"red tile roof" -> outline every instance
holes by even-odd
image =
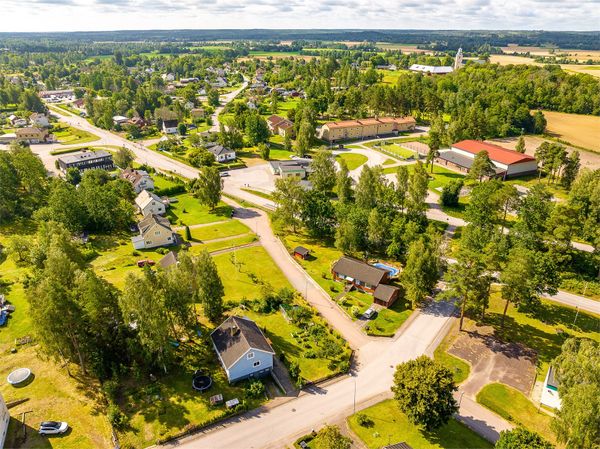
[[[497,145],[475,140],[465,140],[453,144],[452,147],[458,149],[468,152],[472,154],[476,154],[482,151],[487,151],[491,160],[500,163],[508,165],[532,161],[536,159],[531,156],[507,149]]]

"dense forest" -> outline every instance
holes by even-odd
[[[427,46],[441,50],[462,48],[469,51],[485,44],[496,46],[504,46],[514,43],[529,46],[554,45],[564,48],[591,49],[600,49],[600,32],[515,31],[388,30],[269,30],[265,29],[239,30],[140,30],[106,31],[62,33],[57,32],[33,33],[0,33],[0,46],[12,47],[18,41],[37,51],[50,42],[70,43],[104,41],[157,41],[174,42],[247,39],[252,40],[322,40],[395,42]]]

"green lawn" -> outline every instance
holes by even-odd
[[[230,218],[231,214],[231,207],[222,202],[211,212],[208,207],[201,205],[198,199],[187,193],[174,196],[179,201],[170,205],[166,215],[174,226],[188,226],[226,220]]]
[[[309,249],[313,257],[309,260],[298,260],[300,264],[315,281],[330,295],[333,301],[343,292],[343,284],[333,280],[330,269],[333,263],[343,255],[341,251],[331,246],[326,246],[322,243],[299,234],[285,236],[283,240],[286,246],[290,251],[299,244]],[[400,297],[391,308],[382,310],[368,324],[365,330],[368,334],[384,336],[391,336],[404,323],[413,311],[405,307],[405,301]],[[358,307],[361,314],[373,303],[372,295],[356,291],[352,291],[344,295],[338,303],[352,318],[356,319],[351,312],[353,306]]]
[[[394,71],[381,69],[378,69],[377,72],[383,74],[383,78],[382,83],[385,84],[395,85],[400,77],[404,74],[408,73],[408,71],[406,70],[398,70]]]
[[[464,175],[450,170],[444,167],[434,164],[432,172],[430,165],[426,165],[425,168],[429,176],[429,189],[438,194],[441,194],[441,189],[453,180],[462,179],[465,177]],[[388,167],[383,170],[384,174],[396,173],[399,167]],[[410,173],[414,172],[415,164],[405,165]],[[466,201],[464,198],[463,203]]]
[[[61,124],[57,124],[53,126],[51,133],[52,132],[60,143],[64,145],[69,145],[82,143],[86,143],[96,141],[100,139],[100,137],[86,131],[75,128],[67,125]]]
[[[373,424],[369,427],[360,426],[357,421],[357,414],[351,416],[346,420],[352,430],[369,449],[379,449],[384,446],[390,444],[405,442],[414,448],[423,449],[472,449],[493,448],[491,444],[458,421],[451,419],[449,423],[434,432],[428,432],[418,426],[411,424],[406,416],[400,412],[394,400],[386,400],[359,412],[370,418]]]
[[[555,441],[555,436],[550,426],[552,419],[548,414],[542,411],[519,391],[508,386],[498,383],[493,383],[485,386],[477,395],[477,401],[489,409],[506,419],[522,426],[543,436],[550,441]]]
[[[538,356],[537,373],[537,380],[543,381],[551,361],[560,354],[561,344],[569,337],[582,337],[600,341],[600,316],[581,312],[577,313],[575,309],[558,305],[549,301],[542,300],[540,305],[530,312],[520,311],[511,304],[508,309],[503,339],[521,343],[537,352]],[[489,308],[486,313],[485,324],[491,324],[496,330],[497,335],[501,335],[500,330],[500,321],[505,302],[501,299],[498,287],[493,287]]]
[[[137,261],[149,259],[157,262],[164,256],[154,250],[134,250],[129,235],[114,236],[91,236],[89,246],[97,251],[100,254],[90,263],[96,273],[117,287],[122,289],[125,284],[125,278],[128,273],[133,272],[141,272],[143,270],[137,266]]]
[[[252,194],[265,199],[272,200],[273,200],[273,196],[271,194],[253,189],[246,188],[242,188],[240,189],[244,191]]]
[[[436,349],[434,353],[434,359],[450,370],[453,374],[454,380],[456,384],[460,384],[468,378],[470,371],[470,365],[465,361],[448,353],[447,350],[449,349],[456,337],[456,333],[450,332],[446,336],[440,345]]]
[[[212,240],[221,238],[237,236],[249,233],[250,229],[239,221],[231,219],[224,223],[217,223],[210,225],[190,229],[192,240],[201,241]]]
[[[230,313],[247,316],[256,321],[261,327],[265,329],[278,355],[283,352],[287,361],[296,361],[299,365],[302,378],[312,381],[328,376],[336,372],[338,368],[329,366],[329,360],[317,357],[311,358],[305,356],[309,350],[315,352],[318,348],[318,340],[315,340],[292,323],[286,321],[281,312],[277,311],[268,314],[258,313],[250,308],[239,305],[246,300],[252,300],[260,297],[263,287],[262,283],[267,283],[276,290],[286,287],[291,288],[288,281],[266,252],[261,246],[255,246],[220,255],[214,256],[219,272],[225,288],[225,296]],[[344,347],[344,352],[339,357],[346,360],[350,357],[350,352],[340,336],[333,337]],[[326,323],[320,318],[314,315],[313,322],[322,324]],[[300,298],[296,298],[296,304],[307,306],[306,302]]]
[[[385,160],[382,165],[386,166],[387,165],[391,165],[397,162],[397,161],[391,158],[389,158]]]
[[[543,184],[549,192],[553,194],[556,198],[564,200],[568,198],[568,191],[563,188],[558,182],[549,184],[545,174],[542,174],[541,179],[536,175],[532,175],[517,177],[519,178],[508,179],[504,181],[507,184],[515,185],[519,185],[528,188],[528,189],[539,183]]]
[[[124,431],[119,433],[121,447],[130,447],[141,448],[154,445],[157,440],[176,435],[193,425],[201,425],[227,415],[225,405],[211,406],[209,402],[210,396],[221,393],[225,401],[235,398],[247,402],[249,408],[257,407],[265,398],[254,399],[246,397],[244,389],[245,382],[232,386],[228,383],[225,372],[220,365],[209,341],[208,330],[197,343],[178,350],[182,359],[178,367],[154,383],[144,380],[133,382],[126,391],[120,403],[123,411],[129,418],[128,425]],[[212,377],[213,384],[209,392],[202,394],[191,389],[192,374],[198,368]]]
[[[355,153],[344,153],[336,155],[336,159],[341,159],[345,161],[349,170],[353,170],[359,167],[369,160],[367,157],[361,154]]]
[[[28,303],[21,281],[29,270],[15,264],[13,258],[0,257],[0,274],[3,282],[0,286],[0,291],[16,308],[7,324],[0,329],[0,351],[2,359],[0,366],[0,378],[5,379],[10,372],[19,367],[29,367],[35,376],[31,383],[20,388],[15,388],[5,382],[0,382],[0,392],[6,402],[28,397],[28,401],[10,409],[11,419],[7,436],[5,447],[73,449],[110,446],[110,429],[103,410],[91,398],[98,394],[97,384],[92,379],[84,379],[80,382],[68,376],[65,368],[51,360],[39,357],[42,352],[41,348],[35,343],[19,346],[15,344],[16,339],[28,336],[34,337]],[[63,419],[68,421],[72,430],[63,437],[50,439],[41,437],[37,434],[39,422],[50,419]],[[10,235],[33,232],[29,223],[21,223],[14,226],[0,228],[0,244],[4,244]],[[27,412],[25,424],[26,441],[22,442],[21,412]],[[9,352],[12,347],[17,347],[17,352],[13,354]],[[71,371],[77,374],[77,369],[72,366]]]
[[[243,245],[244,245],[257,241],[257,236],[253,233],[245,235],[238,237],[233,237],[229,239],[217,241],[210,242],[204,244],[194,245],[189,248],[189,253],[198,253],[204,250],[210,252],[228,249]]]

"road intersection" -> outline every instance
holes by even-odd
[[[390,389],[394,367],[399,363],[426,354],[431,355],[450,327],[453,320],[453,305],[444,302],[434,303],[414,313],[393,339],[368,337],[333,303],[326,292],[295,262],[281,242],[273,233],[267,214],[261,210],[244,208],[226,198],[236,211],[234,217],[245,223],[258,234],[260,242],[297,291],[301,292],[307,299],[349,343],[356,353],[356,363],[352,375],[320,388],[314,388],[302,393],[296,398],[276,406],[262,407],[208,431],[177,441],[177,447],[202,448],[279,448],[312,429],[339,419],[391,395]],[[94,145],[124,146],[134,152],[137,162],[151,166],[162,172],[171,173],[190,179],[198,177],[197,169],[110,132],[96,127],[83,118],[62,112],[54,114],[70,125],[90,132],[101,137]],[[270,176],[266,165],[257,165],[246,169],[231,171],[231,177],[224,180],[224,193],[268,209],[276,208],[275,202],[246,191],[245,187],[261,189],[261,183],[267,183]],[[458,418],[488,439],[494,440],[501,430],[511,428],[510,424],[469,398],[461,398],[461,404]],[[600,303],[584,298],[562,292],[551,300],[598,313]],[[465,225],[464,221],[447,215],[439,208],[435,207],[435,198],[431,195],[428,217],[457,226]],[[49,151],[69,146],[50,144],[32,146],[33,151],[39,154],[50,171],[54,168],[54,159]],[[368,158],[371,151],[363,150]]]

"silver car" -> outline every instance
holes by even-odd
[[[41,435],[47,435],[62,434],[66,432],[69,427],[67,422],[45,421],[40,424],[39,433]]]

